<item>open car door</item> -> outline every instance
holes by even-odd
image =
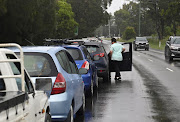
[[[122,53],[123,59],[123,60],[119,66],[120,66],[120,71],[132,71],[132,43],[130,42],[126,42],[128,43],[122,43],[122,44],[126,50]],[[114,67],[116,66],[113,66],[111,62],[111,58],[109,56],[109,71],[111,72],[115,72]]]

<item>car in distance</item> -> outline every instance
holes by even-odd
[[[173,36],[175,37],[172,36],[171,35],[166,43],[165,50],[164,49],[165,53],[164,51],[165,57],[165,59],[168,61],[172,61],[174,57],[175,58],[180,58],[180,36]]]
[[[134,48],[135,52],[138,48],[141,49],[149,50],[149,43],[147,39],[145,38],[147,37],[136,37],[136,39],[134,41],[134,46],[133,44]]]
[[[66,49],[62,47],[58,46],[59,47],[53,46],[38,46],[30,47],[26,46],[28,47],[23,47],[25,66],[31,77],[32,81],[39,80],[50,80],[52,83],[52,90],[46,92],[49,97],[51,117],[53,121],[62,121],[66,120],[66,121],[70,122],[74,119],[73,118],[76,113],[83,114],[85,107],[84,83],[81,74],[87,73],[87,69],[83,68],[78,69],[73,59]]]

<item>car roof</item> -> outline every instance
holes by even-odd
[[[142,38],[146,39],[146,37],[136,37],[136,39]]]
[[[23,46],[22,48],[24,53],[25,52],[36,52],[47,53],[52,52],[53,53],[54,52],[55,53],[59,51],[60,50],[65,50],[63,47],[59,46]],[[12,50],[15,52],[19,52],[19,50],[15,49]]]
[[[95,45],[99,46],[103,44],[99,42],[87,42],[83,45]]]

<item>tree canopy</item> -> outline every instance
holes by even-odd
[[[74,35],[74,31],[78,24],[74,19],[74,13],[72,12],[72,8],[70,4],[69,4],[64,0],[59,0],[57,6],[56,14],[57,16],[56,15],[57,22],[57,26],[56,37],[59,38],[72,38]]]
[[[79,29],[79,33],[78,37],[80,37],[92,35],[96,28],[107,23],[108,23],[109,15],[106,10],[108,5],[110,4],[112,0],[66,0],[72,5],[72,9],[75,14],[75,19],[79,25],[78,27]]]
[[[125,4],[123,5],[123,9],[121,9],[115,12],[115,20],[118,27],[123,31],[125,31],[125,28],[129,26],[130,26],[134,27],[137,35],[140,36],[146,36],[154,34],[157,34],[159,38],[160,39],[161,39],[166,36],[169,36],[169,34],[176,35],[177,35],[177,32],[180,25],[180,16],[178,15],[180,12],[180,4],[179,0],[137,0],[140,2],[130,2],[129,4]]]

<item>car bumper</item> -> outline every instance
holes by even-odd
[[[69,98],[66,92],[64,93],[63,93],[55,95],[51,95],[49,99],[50,104],[50,108],[51,112],[50,110],[52,121],[62,121],[66,119],[68,115],[70,108],[72,99],[71,101],[71,98]]]
[[[103,77],[107,75],[108,71],[106,68],[98,68],[97,73],[98,77]]]
[[[180,58],[180,51],[175,51],[171,50],[171,56],[175,58]]]
[[[149,45],[135,45],[136,48],[149,48]]]

